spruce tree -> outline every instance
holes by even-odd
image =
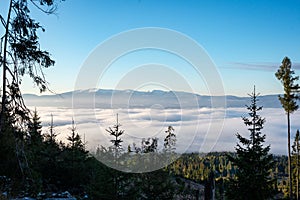
[[[56,133],[53,120],[53,116],[51,113],[51,120],[49,126],[49,130],[44,136],[44,148],[42,151],[43,158],[40,163],[41,163],[42,171],[43,178],[46,184],[47,185],[51,185],[57,187],[57,186],[60,181],[60,180],[59,157],[61,153],[61,150],[56,140],[58,133]],[[56,190],[58,188],[51,188],[52,190]]]
[[[84,144],[80,136],[77,132],[77,129],[75,125],[74,120],[72,120],[72,124],[70,128],[71,132],[71,135],[67,137],[67,139],[69,142],[68,147],[73,150],[77,150],[84,151]]]
[[[67,141],[68,141],[67,145],[63,145],[63,148],[61,157],[63,161],[60,166],[62,172],[61,180],[66,188],[73,194],[84,193],[84,187],[82,186],[87,184],[89,180],[87,164],[88,156],[88,152],[84,148],[83,142],[76,128],[74,120],[72,122],[70,129],[71,134],[67,137]]]
[[[28,124],[28,131],[26,139],[26,144],[25,148],[27,155],[29,166],[31,170],[34,181],[34,185],[32,185],[31,190],[36,193],[40,191],[42,187],[41,172],[42,174],[41,165],[41,160],[43,160],[43,156],[42,151],[43,151],[45,146],[44,145],[43,141],[42,128],[41,122],[37,112],[35,108],[33,115]]]
[[[44,142],[49,145],[53,145],[53,146],[57,145],[56,140],[57,135],[58,135],[55,131],[55,129],[53,119],[53,114],[51,114],[51,120],[48,128],[49,130],[44,136]]]
[[[41,122],[37,112],[36,109],[35,110],[31,119],[28,124],[28,129],[27,142],[29,146],[32,146],[32,148],[38,148],[42,145],[43,141],[42,128]]]
[[[117,117],[116,124],[111,128],[110,126],[106,131],[111,134],[110,135],[114,137],[112,140],[110,140],[113,145],[112,147],[113,147],[115,155],[114,155],[116,160],[117,159],[122,149],[122,144],[123,140],[120,138],[122,134],[123,136],[124,130],[120,130],[121,125],[118,120],[118,115],[117,113]]]
[[[228,155],[229,159],[238,169],[235,177],[230,180],[229,186],[226,194],[229,199],[253,200],[254,199],[258,200],[267,199],[271,197],[272,193],[272,181],[269,177],[270,175],[270,171],[273,166],[272,155],[269,154],[270,146],[264,147],[264,144],[266,135],[261,132],[265,123],[265,119],[260,116],[258,113],[263,108],[257,105],[257,100],[258,94],[255,93],[255,87],[253,92],[250,96],[251,98],[251,102],[249,106],[247,106],[247,110],[249,110],[249,117],[243,117],[244,124],[247,126],[250,133],[250,137],[248,138],[242,136],[241,134],[237,133],[237,137],[239,141],[236,147],[236,155],[232,156]]]
[[[290,135],[290,131],[291,127],[290,122],[290,114],[297,110],[299,106],[298,106],[296,101],[300,99],[299,98],[300,86],[294,82],[300,79],[299,78],[298,76],[294,76],[294,72],[291,68],[292,65],[290,59],[287,57],[285,57],[282,62],[282,64],[279,68],[275,75],[278,80],[280,80],[284,88],[284,94],[283,96],[279,95],[279,99],[285,111],[287,116],[287,120],[288,130],[287,129],[288,137],[288,163],[289,185],[289,195],[291,200],[292,198],[292,180],[291,176],[292,172],[291,165],[291,152]]]
[[[120,138],[122,134],[123,135],[124,132],[125,131],[120,129],[121,124],[119,122],[118,117],[118,113],[117,116],[116,123],[112,128],[110,127],[107,129],[106,130],[113,138],[114,139],[110,140],[113,145],[112,146],[112,147],[114,151],[113,160],[114,158],[113,164],[116,169],[120,168],[119,167],[119,160],[118,160],[121,154],[122,148],[122,144],[123,140]],[[123,173],[117,170],[114,170],[112,171],[113,175],[113,182],[114,188],[113,186],[114,191],[114,195],[113,199],[120,199],[122,195],[122,191],[121,193],[122,187]]]

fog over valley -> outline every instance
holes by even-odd
[[[237,141],[235,134],[238,132],[248,137],[248,132],[241,118],[243,116],[247,116],[247,111],[245,105],[248,105],[250,100],[248,97],[239,97],[233,96],[217,97],[203,96],[191,93],[170,91],[169,92],[157,90],[149,92],[144,92],[129,90],[83,90],[55,95],[50,95],[40,96],[25,94],[24,96],[26,103],[30,109],[36,108],[40,116],[43,123],[43,131],[47,132],[52,113],[56,132],[64,134],[59,134],[58,139],[65,140],[69,128],[71,124],[72,118],[74,118],[79,134],[85,138],[89,149],[93,151],[98,146],[102,145],[107,147],[111,145],[110,140],[111,138],[105,130],[116,123],[116,114],[118,113],[119,121],[122,125],[121,128],[125,130],[123,148],[127,151],[127,145],[136,143],[138,146],[143,138],[154,137],[159,137],[159,147],[161,150],[166,128],[173,125],[177,138],[177,143],[176,148],[178,152],[198,152],[221,151],[234,151],[234,147]],[[284,144],[286,143],[286,116],[277,98],[278,95],[259,96],[259,105],[264,105],[261,116],[266,118],[266,123],[263,132],[266,136],[266,144],[272,144],[271,149],[272,153],[279,154],[286,154],[286,148]],[[292,124],[294,124],[292,131],[292,138],[298,128],[295,120],[300,118],[300,113],[297,112],[292,115]],[[214,107],[212,107],[212,102],[215,102]]]

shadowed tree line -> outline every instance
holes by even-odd
[[[107,130],[107,134],[111,135],[111,146],[106,147],[100,146],[90,154],[76,129],[75,121],[71,121],[65,143],[56,139],[58,134],[55,130],[55,124],[52,117],[47,131],[43,133],[40,118],[35,110],[27,126],[27,131],[20,133],[19,139],[23,141],[28,173],[24,173],[19,164],[15,147],[15,138],[12,132],[6,132],[4,140],[0,140],[0,157],[1,161],[0,172],[0,188],[2,192],[7,192],[9,196],[29,196],[39,198],[50,196],[54,193],[60,193],[67,191],[81,200],[85,197],[93,199],[173,199],[177,197],[194,199],[206,196],[206,199],[211,199],[213,194],[216,199],[235,199],[228,196],[232,190],[236,195],[240,190],[240,197],[244,197],[243,184],[239,185],[240,180],[255,181],[258,190],[260,189],[257,178],[259,171],[250,171],[255,167],[262,171],[266,179],[269,190],[276,194],[276,190],[286,193],[288,186],[285,179],[288,170],[286,157],[272,156],[267,154],[269,147],[262,148],[252,142],[256,142],[261,145],[265,137],[259,133],[250,135],[263,138],[242,139],[247,143],[246,148],[234,153],[220,152],[205,154],[194,153],[179,155],[175,153],[176,135],[173,127],[167,127],[163,147],[159,149],[156,138],[141,139],[140,144],[129,145],[127,149],[122,147],[122,138],[124,131],[119,122]],[[145,173],[127,173],[108,167],[97,160],[108,159],[115,163],[118,157],[120,161],[128,161],[122,163],[123,167],[127,164],[139,167],[138,162],[148,163],[140,157],[161,158],[164,154],[173,155],[177,158],[169,165],[161,169]],[[264,119],[254,117],[259,124],[255,131],[264,123]],[[197,189],[193,188],[187,180],[191,180],[199,185]],[[260,163],[260,157],[265,158],[267,163]],[[205,186],[205,191],[201,189],[201,185]],[[261,109],[251,106],[247,108]],[[245,171],[238,171],[246,167]],[[274,180],[278,179],[278,185]],[[297,148],[297,143],[293,146]]]

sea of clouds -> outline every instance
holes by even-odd
[[[221,108],[206,108],[180,109],[164,109],[158,106],[154,106],[150,108],[135,108],[103,109],[99,108],[91,109],[73,109],[69,107],[52,107],[41,106],[39,107],[29,107],[33,110],[36,108],[43,124],[43,133],[49,131],[49,126],[52,114],[56,133],[58,133],[58,140],[66,141],[66,137],[70,134],[70,130],[72,119],[74,119],[78,133],[84,138],[90,151],[95,151],[96,147],[101,145],[106,147],[111,146],[110,140],[113,139],[106,131],[107,127],[112,127],[116,122],[117,113],[121,129],[125,130],[123,137],[123,149],[127,151],[127,146],[135,143],[139,147],[143,138],[155,137],[159,138],[159,149],[163,149],[163,140],[168,126],[173,126],[177,137],[177,141],[176,148],[178,152],[199,152],[222,151],[234,151],[237,142],[236,133],[240,133],[244,136],[249,136],[249,132],[244,124],[241,117],[248,116],[246,108],[237,108],[233,107],[225,109]],[[265,127],[262,131],[266,136],[266,145],[271,145],[271,152],[275,154],[286,154],[287,150],[287,126],[285,112],[280,108],[264,108],[259,114],[266,119]],[[300,112],[298,111],[291,115],[292,132],[292,141],[297,129],[300,129]]]

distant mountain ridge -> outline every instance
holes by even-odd
[[[166,108],[172,109],[185,108],[189,109],[201,107],[212,107],[212,102],[215,103],[214,107],[222,107],[226,105],[226,107],[245,107],[245,105],[249,104],[249,97],[239,97],[231,95],[221,96],[209,96],[196,94],[188,92],[155,90],[147,92],[131,90],[118,90],[96,89],[90,89],[88,90],[78,90],[52,95],[42,95],[40,96],[32,94],[24,94],[24,99],[27,106],[31,106],[44,107],[44,106],[86,108],[104,108],[102,109],[111,108],[155,108],[159,109]],[[259,104],[266,108],[280,108],[281,105],[278,99],[278,95],[263,95],[259,97]],[[226,104],[224,104],[225,100]]]

